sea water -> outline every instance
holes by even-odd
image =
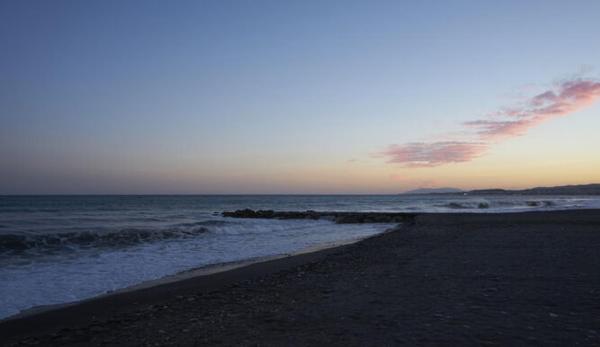
[[[390,224],[339,225],[327,220],[272,220],[223,218],[220,212],[246,208],[291,211],[315,210],[322,211],[448,212],[452,211],[485,212],[565,209],[600,206],[598,197],[564,197],[499,196],[477,197],[449,195],[314,196],[282,196],[228,196],[0,196],[0,319],[33,307],[73,302],[198,267],[294,253],[308,249],[347,242],[378,234],[390,228]]]

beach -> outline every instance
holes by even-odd
[[[256,263],[226,271],[104,296],[79,303],[0,322],[0,339],[7,345],[231,345],[490,345],[599,345],[600,339],[600,210],[573,210],[514,213],[419,213],[392,231],[348,245]]]

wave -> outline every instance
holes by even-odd
[[[206,227],[200,226],[187,228],[178,227],[154,230],[150,229],[127,229],[115,231],[103,232],[85,231],[54,233],[50,234],[6,234],[0,235],[0,254],[32,251],[44,253],[57,251],[62,249],[77,248],[107,248],[131,246],[147,242],[194,237],[209,231]]]
[[[442,204],[438,204],[434,206],[451,209],[475,209],[504,208],[510,207],[517,208],[522,207],[526,208],[537,207],[552,207],[556,205],[556,203],[552,201],[548,200],[536,201],[497,201],[491,202],[487,201],[483,201],[455,202],[455,201]]]
[[[472,202],[468,203],[464,202],[458,203],[460,202],[450,202],[450,203],[435,205],[438,207],[440,207],[452,209],[485,209],[490,208],[490,204],[486,202]]]
[[[543,200],[545,201],[526,201],[526,205],[530,207],[550,207],[555,205],[555,203],[551,201]]]
[[[229,221],[215,220],[205,220],[207,221],[202,221],[187,223],[181,223],[176,225],[179,227],[185,227],[204,226],[221,226],[227,224],[231,224],[233,223]]]

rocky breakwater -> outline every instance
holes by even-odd
[[[397,213],[375,212],[321,212],[309,210],[305,211],[284,211],[262,210],[242,209],[244,210],[228,211],[222,213],[223,217],[242,218],[282,219],[314,219],[312,220],[324,219],[333,221],[339,224],[379,223],[401,223],[412,222],[417,214],[411,213]]]

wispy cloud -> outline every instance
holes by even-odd
[[[527,101],[524,107],[520,108],[509,108],[495,114],[495,118],[501,118],[498,120],[476,120],[465,123],[466,126],[475,129],[478,135],[485,139],[494,139],[518,136],[524,134],[531,128],[551,119],[568,115],[592,104],[600,98],[600,82],[588,80],[572,80],[561,83],[555,90],[548,90],[533,97]]]
[[[481,155],[487,148],[487,144],[474,142],[444,141],[442,142],[420,143],[409,143],[401,145],[390,145],[382,154],[389,158],[389,162],[396,163],[401,163],[409,167],[429,167],[436,166],[448,163],[469,161]]]
[[[529,129],[549,120],[560,117],[566,116],[591,105],[600,99],[600,82],[588,79],[573,79],[558,84],[553,88],[545,91],[527,100],[519,105],[503,108],[490,114],[486,119],[475,120],[464,123],[465,139],[457,141],[423,142],[390,145],[386,150],[380,153],[389,159],[389,162],[402,164],[406,167],[430,167],[453,163],[470,161],[484,154],[493,143],[509,138],[526,134]]]

